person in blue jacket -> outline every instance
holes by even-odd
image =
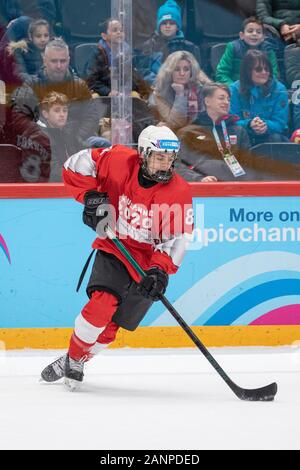
[[[266,54],[257,50],[249,50],[245,56],[241,64],[240,79],[231,85],[231,104],[230,113],[240,116],[237,124],[243,127],[247,130],[252,146],[262,143],[269,142],[283,142],[288,141],[286,134],[288,127],[288,95],[286,87],[273,76],[272,67],[270,60]]]
[[[182,29],[182,22],[181,9],[175,0],[168,0],[158,9],[157,16],[156,28],[152,36],[137,49],[134,52],[133,63],[139,74],[151,85],[153,84],[160,68],[165,59],[172,53],[178,51],[186,51],[191,53],[196,59],[200,66],[200,53],[199,48],[193,43],[185,39]]]

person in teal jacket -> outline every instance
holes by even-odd
[[[243,25],[243,29],[240,33],[240,38],[236,40],[229,42],[226,47],[224,54],[221,58],[216,70],[216,79],[218,82],[227,84],[228,86],[240,78],[240,68],[241,62],[249,49],[256,49],[267,53],[271,63],[274,77],[278,77],[278,68],[276,56],[269,44],[265,41],[264,30],[262,22],[253,16],[252,16],[244,20]]]
[[[231,85],[231,105],[230,112],[239,116],[240,118],[237,124],[243,127],[247,130],[252,145],[267,142],[283,142],[288,140],[285,134],[288,128],[288,95],[286,87],[273,76],[272,67],[270,62],[266,54],[256,50],[249,50],[241,64],[241,69],[240,80]]]

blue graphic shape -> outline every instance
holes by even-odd
[[[280,297],[288,295],[300,295],[300,279],[284,279],[275,281],[268,282],[248,290],[235,298],[218,311],[208,320],[203,324],[206,326],[211,326],[230,325],[239,317],[247,311],[257,305],[265,301],[275,297]],[[197,320],[193,324],[197,324]]]

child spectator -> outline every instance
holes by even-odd
[[[64,163],[71,155],[82,149],[82,147],[77,139],[76,127],[73,122],[68,122],[68,107],[69,101],[67,95],[53,91],[46,95],[40,105],[40,118],[37,122],[42,132],[48,136],[51,147],[51,169],[49,182],[57,182],[61,181],[61,170]]]
[[[110,19],[105,24],[102,32],[101,33],[101,38],[98,43],[98,47],[92,54],[88,62],[86,70],[87,82],[89,89],[101,96],[110,96],[115,92],[111,92],[111,77],[112,53],[112,43],[118,43],[124,40],[124,34],[122,28],[122,26],[118,20]]]
[[[149,103],[153,109],[159,120],[172,129],[177,130],[194,121],[199,113],[203,108],[203,103],[201,91],[204,84],[211,81],[200,68],[194,56],[188,52],[182,51],[178,51],[169,55],[157,75],[153,94],[150,96]]]
[[[182,23],[181,10],[178,4],[173,0],[168,0],[158,9],[157,18],[157,25],[154,34],[139,49],[135,51],[134,64],[137,70],[149,84],[153,84],[160,68],[168,55],[176,51],[187,51],[192,53],[200,65],[200,55],[199,48],[191,42],[186,40],[182,31]]]
[[[43,56],[46,46],[50,39],[50,28],[49,23],[45,20],[42,19],[31,22],[28,31],[28,36],[29,40],[23,40],[16,42],[10,42],[8,46],[8,52],[14,55],[17,70],[16,72],[24,83],[30,84],[32,81],[32,76],[37,74],[43,63]]]
[[[113,44],[117,44],[124,40],[124,35],[120,21],[113,19],[109,19],[105,22],[97,48],[95,48],[87,62],[85,73],[87,85],[92,92],[97,94],[100,96],[112,96],[117,93],[111,90],[111,77],[112,55],[112,48]],[[133,71],[133,90],[139,93],[140,96],[149,96],[149,88],[147,84]],[[125,48],[129,46],[125,44]]]
[[[249,49],[255,49],[266,52],[271,63],[274,77],[278,77],[278,69],[276,56],[269,44],[265,42],[263,23],[253,16],[244,20],[243,25],[243,29],[240,33],[240,38],[228,43],[224,53],[217,67],[216,74],[216,81],[229,85],[240,79],[240,66],[243,58]]]
[[[231,113],[238,115],[239,119],[238,124],[246,129],[253,145],[265,142],[282,142],[287,141],[287,137],[284,135],[288,127],[288,94],[285,86],[273,77],[273,73],[271,63],[266,54],[256,50],[249,50],[243,60],[241,66],[240,80],[231,85]]]

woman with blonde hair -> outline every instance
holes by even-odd
[[[161,67],[156,78],[153,94],[150,97],[149,104],[157,115],[159,120],[163,122],[169,127],[176,130],[192,123],[196,118],[199,112],[203,110],[203,102],[201,90],[204,84],[212,82],[200,68],[198,63],[193,55],[186,51],[177,51],[169,55]]]

